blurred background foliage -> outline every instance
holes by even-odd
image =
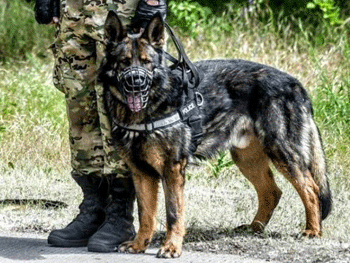
[[[29,3],[24,0],[0,0],[0,61],[24,60],[33,54],[37,56],[46,56],[49,43],[53,40],[54,28],[50,26],[41,26],[36,23],[33,10],[34,3]]]
[[[262,31],[268,30],[284,36],[288,30],[288,41],[292,42],[298,39],[310,44],[318,46],[339,40],[340,36],[348,39],[349,27],[350,2],[337,0],[310,0],[306,1],[290,0],[224,0],[220,1],[198,0],[194,1],[168,0],[169,10],[168,21],[183,35],[215,42],[216,34],[230,34],[237,29],[249,31],[258,25]],[[54,27],[38,25],[35,21],[33,13],[34,1],[16,0],[0,0],[0,61],[18,59],[22,60],[27,58],[28,54],[46,57],[47,48],[53,39]]]
[[[268,26],[269,30],[273,30],[280,33],[287,30],[296,35],[304,35],[310,43],[324,44],[325,40],[325,34],[328,37],[334,33],[341,33],[344,28],[349,29],[348,24],[348,19],[350,11],[350,2],[337,0],[310,0],[306,1],[290,0],[280,1],[282,0],[224,0],[219,2],[206,0],[188,1],[173,0],[169,2],[170,12],[169,19],[172,25],[179,27],[185,33],[194,37],[199,35],[198,29],[219,29],[227,33],[231,32],[238,26],[246,25],[248,31],[253,23],[258,23],[264,27]]]

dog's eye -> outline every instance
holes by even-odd
[[[153,62],[151,60],[147,59],[143,59],[143,63],[147,65],[147,64],[151,64]]]
[[[121,60],[120,63],[126,65],[124,66],[128,66],[130,63],[129,59],[125,58]]]

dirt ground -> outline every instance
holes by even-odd
[[[185,250],[202,251],[209,251],[213,253],[226,253],[239,255],[247,257],[262,259],[267,261],[288,262],[312,263],[331,262],[350,262],[350,244],[331,240],[319,239],[307,239],[295,237],[282,238],[277,235],[272,237],[238,234],[240,233],[216,233],[209,231],[202,234],[209,240],[205,241],[187,241],[185,244]],[[186,240],[191,240],[190,234]]]
[[[295,190],[279,176],[276,178],[283,192],[282,198],[271,219],[265,232],[259,235],[245,231],[234,230],[239,225],[250,223],[256,212],[257,200],[255,191],[243,176],[237,174],[236,168],[230,167],[227,171],[223,171],[221,177],[214,180],[202,175],[208,172],[202,169],[192,172],[186,185],[186,228],[187,232],[184,244],[184,251],[207,252],[221,254],[233,254],[248,258],[279,262],[321,263],[336,262],[350,262],[350,230],[347,226],[349,215],[348,211],[350,196],[348,191],[334,191],[334,209],[323,225],[324,236],[320,238],[306,238],[299,235],[305,226],[305,214],[303,205]],[[48,195],[49,199],[57,201],[60,209],[33,205],[28,206],[0,205],[0,230],[48,234],[52,229],[64,227],[78,212],[78,206],[82,197],[79,188],[69,179],[62,181],[57,181],[58,186]],[[165,211],[164,200],[159,200],[158,229],[151,247],[159,247],[165,236]],[[137,210],[135,211],[135,224],[138,228]],[[28,188],[29,182],[22,183]],[[37,185],[33,185],[32,189],[37,189]],[[15,195],[16,199],[23,195]],[[59,205],[62,203],[67,204],[66,206]],[[48,181],[47,185],[53,185]]]
[[[346,204],[348,199],[347,191],[340,193],[334,191],[333,200],[333,210],[331,214],[323,223],[324,236],[320,238],[306,238],[300,234],[305,222],[304,208],[295,190],[278,175],[276,179],[283,192],[283,196],[265,232],[259,235],[248,231],[235,230],[235,227],[245,223],[249,223],[256,211],[256,194],[254,190],[242,176],[226,181],[224,172],[222,177],[217,180],[206,180],[212,182],[205,186],[197,181],[187,183],[187,217],[190,222],[187,228],[187,233],[184,246],[184,250],[232,254],[269,261],[311,263],[350,262],[350,245],[348,228],[345,223],[348,221]],[[158,234],[155,243],[159,242],[163,234]],[[236,168],[230,168],[229,174],[236,173]]]

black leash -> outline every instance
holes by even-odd
[[[184,73],[183,76],[188,74],[184,74],[189,72],[190,76],[188,79],[187,83],[183,83],[187,86],[186,89],[188,88],[187,92],[190,99],[195,99],[194,96],[194,92],[190,92],[190,90],[198,89],[197,88],[200,82],[200,78],[198,70],[196,66],[191,62],[186,53],[181,42],[167,22],[163,22],[167,30],[173,41],[178,52],[178,59],[173,58],[169,61],[175,62],[176,60],[176,64],[172,66],[170,66],[171,69],[175,69],[179,66],[181,67]],[[171,56],[171,55],[167,53],[166,58],[172,57]]]
[[[167,59],[173,63],[170,67],[171,70],[175,70],[180,69],[182,76],[182,83],[184,91],[188,99],[185,104],[179,110],[182,122],[185,122],[191,129],[192,136],[191,145],[191,151],[194,152],[201,141],[203,136],[202,121],[202,117],[200,109],[204,102],[203,97],[199,91],[198,92],[198,87],[200,83],[200,75],[198,70],[196,66],[191,62],[186,53],[181,42],[167,22],[164,21],[164,25],[173,41],[177,50],[178,54],[178,59],[176,59],[166,52],[164,52]]]

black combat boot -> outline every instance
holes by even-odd
[[[105,220],[105,213],[104,209],[108,193],[108,188],[107,179],[99,177],[95,175],[82,175],[73,172],[72,175],[73,178],[81,188],[84,196],[82,202],[79,207],[80,212],[72,222],[62,229],[52,231],[48,238],[48,243],[54,246],[63,247],[77,247],[86,246],[90,237],[94,234]]]
[[[117,251],[119,245],[125,241],[133,239],[135,235],[135,230],[133,224],[133,208],[135,197],[135,191],[133,182],[131,177],[123,178],[116,178],[110,177],[110,202],[106,208],[106,219],[99,229],[89,240],[88,247],[88,251],[95,252],[110,252]]]

